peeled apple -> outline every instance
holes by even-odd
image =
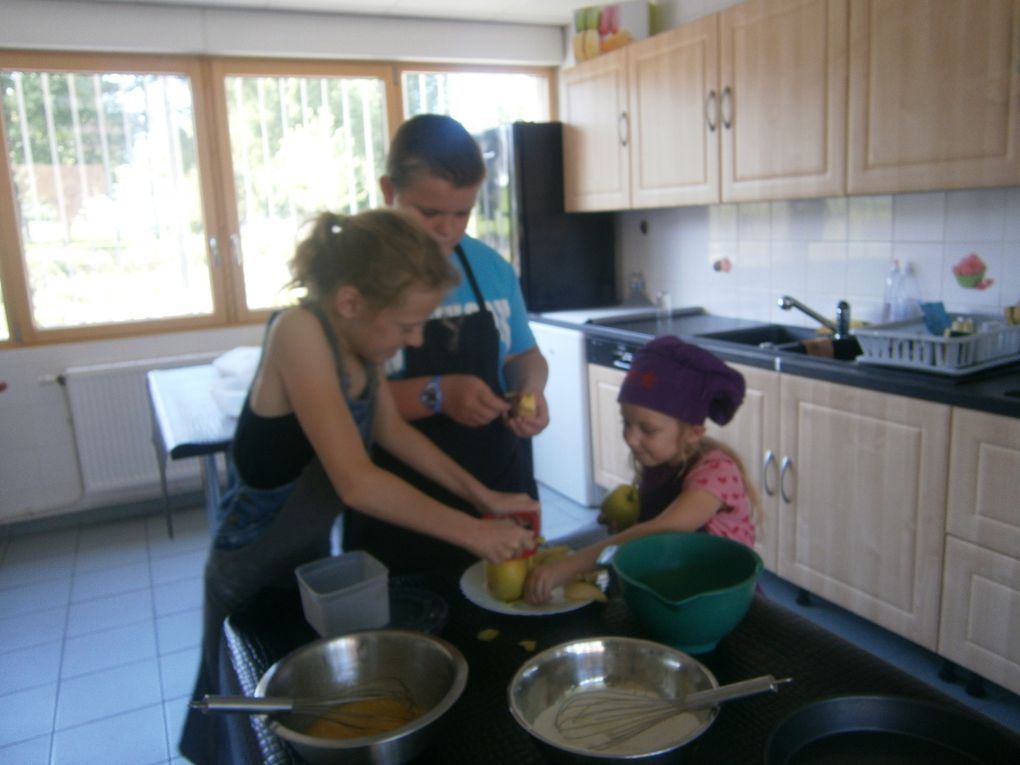
[[[487,562],[485,566],[486,584],[489,592],[493,598],[505,602],[512,602],[518,600],[522,597],[525,582],[529,568],[528,559],[520,558],[514,558],[495,564]]]
[[[520,395],[517,406],[517,412],[520,416],[531,417],[537,415],[537,404],[535,394],[531,392],[525,392]]]

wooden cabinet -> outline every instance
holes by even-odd
[[[669,206],[719,201],[717,115],[717,17],[712,15],[563,71],[565,207],[569,212]]]
[[[630,204],[630,166],[628,142],[626,63],[627,49],[623,48],[562,72],[562,105],[564,113],[563,145],[565,210],[572,211],[615,210],[628,208]]]
[[[760,514],[756,521],[756,549],[762,557],[766,568],[775,573],[778,567],[779,494],[778,488],[779,466],[779,401],[780,377],[778,373],[768,370],[736,364],[729,365],[744,375],[746,388],[744,401],[731,422],[722,427],[706,421],[706,433],[731,447],[741,458],[749,481],[757,491],[761,503]]]
[[[1020,504],[1014,481],[1020,473],[1020,420],[968,410],[954,409],[948,478],[947,535],[938,653],[1020,694],[1020,599]]]
[[[628,48],[628,98],[630,126],[631,207],[642,208],[710,203],[719,201],[718,18],[712,15],[661,34]]]
[[[565,205],[572,211],[661,207],[757,199],[836,195],[845,191],[846,0],[750,0],[731,9],[693,21],[564,71]]]
[[[847,0],[750,0],[720,12],[720,46],[722,150],[722,198],[724,202],[800,197],[838,196],[845,192],[847,30]]]
[[[853,194],[1020,184],[1020,0],[970,0],[961,3],[938,0],[854,0],[851,6],[848,163],[847,192]]]
[[[781,504],[779,539],[779,575],[931,650],[936,649],[945,525],[946,478],[950,406],[793,376],[783,376],[781,390],[781,453],[789,465],[780,480],[784,498]]]
[[[634,471],[630,451],[623,440],[621,415],[617,398],[626,373],[618,369],[592,364],[588,364],[589,404],[591,415],[591,423],[593,462],[593,479],[596,485],[609,490],[621,484],[634,482]]]
[[[745,377],[747,392],[741,410],[724,429],[709,424],[708,431],[738,451],[762,501],[763,517],[758,529],[758,549],[770,570],[802,587],[929,648],[936,648],[943,537],[949,410],[946,406],[733,364]]]

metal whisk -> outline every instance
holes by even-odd
[[[777,690],[780,685],[791,681],[791,678],[776,679],[771,674],[690,694],[681,698],[669,699],[647,695],[637,691],[609,687],[578,692],[563,703],[556,715],[555,726],[565,739],[572,742],[590,739],[598,742],[585,744],[589,749],[600,750],[612,748],[682,713],[715,705],[725,701]]]
[[[355,730],[389,729],[405,723],[417,716],[416,708],[408,688],[401,680],[394,678],[376,682],[356,685],[325,698],[255,697],[206,695],[202,699],[191,701],[189,706],[207,713],[231,713],[264,714],[283,713],[322,720]]]

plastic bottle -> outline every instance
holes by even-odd
[[[644,276],[642,272],[636,271],[630,274],[629,285],[629,293],[624,305],[642,306],[645,305],[651,306],[652,302],[646,291]]]
[[[882,320],[886,322],[903,321],[917,317],[920,313],[920,301],[919,290],[913,270],[909,263],[904,267],[897,258],[893,263],[886,280],[883,302]]]

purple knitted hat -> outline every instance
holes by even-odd
[[[745,386],[744,377],[710,352],[672,336],[658,337],[644,346],[636,354],[617,398],[618,402],[639,405],[673,417],[686,423],[700,425],[708,418],[720,425],[725,425],[733,416],[744,399]]]

